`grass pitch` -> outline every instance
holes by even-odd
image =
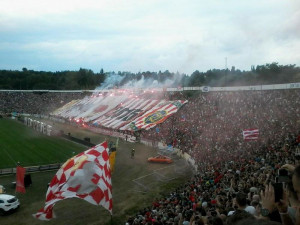
[[[24,125],[20,122],[15,120],[9,119],[0,119],[0,153],[1,157],[0,164],[0,169],[7,168],[11,168],[15,167],[18,161],[23,166],[29,166],[44,165],[48,164],[65,162],[69,158],[86,149],[86,147],[57,137],[50,137],[40,133],[36,131],[31,128]]]

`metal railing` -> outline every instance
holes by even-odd
[[[64,164],[62,163],[57,163],[53,164],[43,165],[38,166],[34,166],[24,167],[26,169],[26,173],[40,172],[44,171],[57,170]],[[0,176],[3,175],[17,174],[16,173],[16,168],[6,168],[4,169],[0,169]]]

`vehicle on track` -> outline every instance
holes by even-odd
[[[156,155],[158,156],[148,158],[148,162],[161,163],[172,163],[173,161],[171,158],[163,155]]]

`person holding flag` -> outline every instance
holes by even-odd
[[[51,220],[54,216],[53,209],[56,202],[69,198],[78,198],[83,199],[92,204],[102,206],[112,214],[112,192],[111,175],[108,150],[107,142],[103,142],[69,159],[58,171],[50,183],[46,196],[45,206],[40,211],[32,215],[41,220]]]

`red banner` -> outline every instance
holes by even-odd
[[[259,129],[245,129],[247,130],[243,130],[243,137],[245,141],[257,140],[259,136]]]
[[[17,166],[16,173],[16,192],[24,193],[26,192],[24,184],[24,178],[26,170],[26,169],[20,166]]]

